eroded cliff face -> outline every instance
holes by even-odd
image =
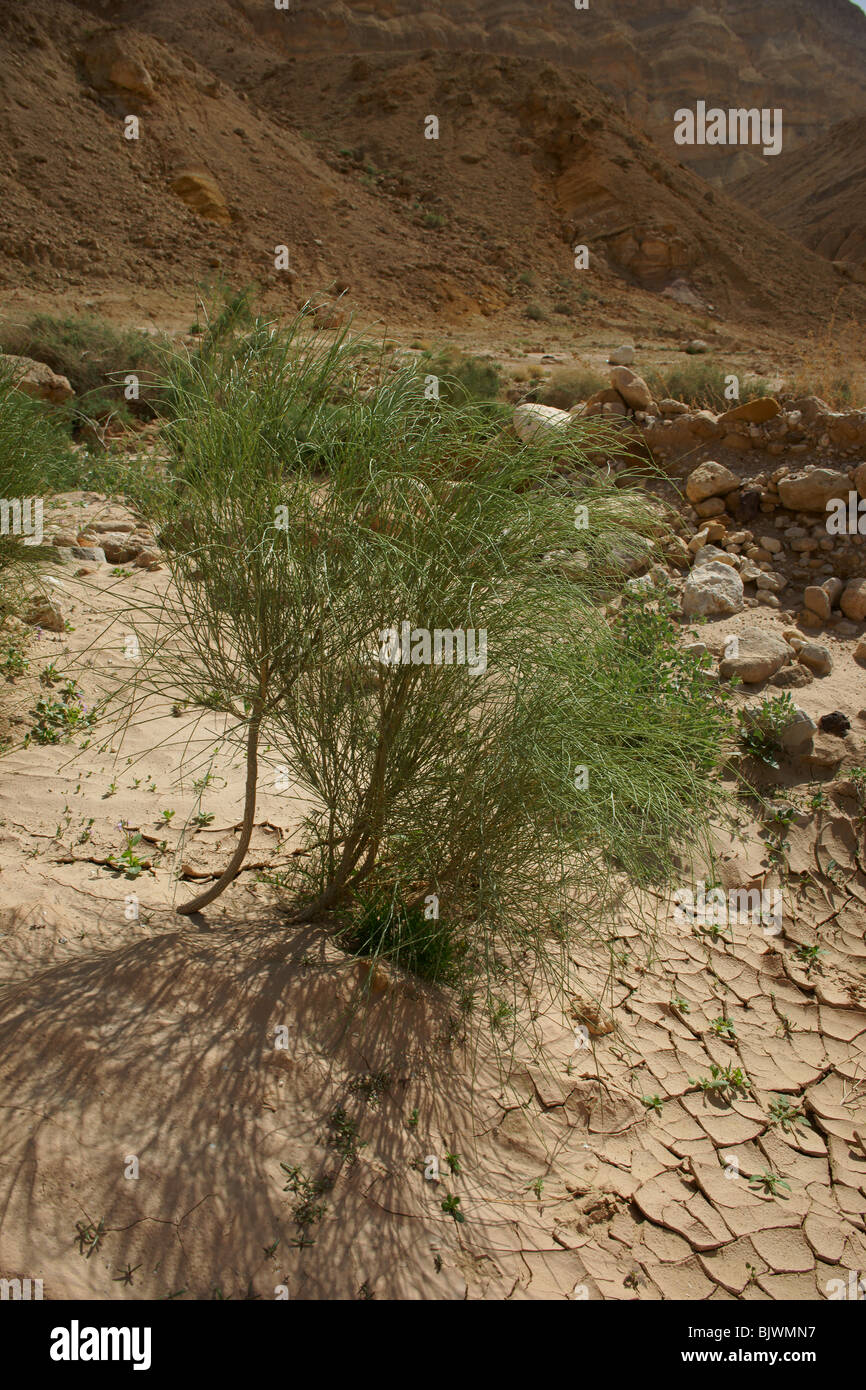
[[[858,277],[866,279],[866,214],[864,210],[866,179],[866,117],[860,116],[838,124],[817,140],[785,154],[774,169],[755,170],[730,190],[737,198],[829,260],[842,263]]]
[[[415,14],[404,2],[313,6],[292,0],[293,9],[224,0],[55,0],[49,16],[19,0],[0,10],[0,83],[7,102],[0,112],[0,287],[56,288],[59,278],[74,289],[97,278],[106,285],[190,285],[216,269],[238,284],[253,278],[288,307],[329,286],[350,286],[352,304],[397,323],[436,314],[449,323],[480,316],[510,321],[630,319],[643,311],[674,328],[691,311],[699,335],[713,319],[800,334],[831,315],[843,290],[845,315],[862,316],[864,289],[682,164],[680,146],[669,159],[629,115],[637,98],[606,93],[577,66],[530,51],[554,40],[551,4],[538,3],[535,23],[525,1],[494,6],[449,4]],[[568,12],[570,42],[589,33],[588,12]],[[123,122],[133,112],[141,119],[141,139],[123,139]],[[274,265],[274,247],[290,248],[290,273]],[[427,114],[438,113],[439,139],[425,139]],[[576,246],[588,247],[588,267],[575,266]]]
[[[587,76],[667,153],[718,184],[742,179],[767,161],[752,147],[674,144],[674,112],[704,100],[709,107],[779,109],[783,112],[784,148],[788,152],[816,139],[837,122],[866,111],[866,15],[850,0],[711,0],[701,5],[685,0],[586,0],[587,9],[576,9],[572,0],[285,0],[287,9],[277,9],[274,0],[78,0],[79,8],[102,19],[133,25],[189,52],[232,86],[255,83],[274,65],[289,59],[360,54],[420,54],[426,51],[477,52],[547,61]]]
[[[833,123],[866,109],[866,16],[849,0],[717,0],[700,6],[685,0],[588,0],[588,9],[576,10],[568,0],[438,0],[420,4],[407,0],[291,0],[291,17],[275,10],[271,0],[246,0],[241,9],[254,32],[281,54],[340,54],[369,51],[480,50],[510,56],[531,56],[575,68],[623,105],[627,116],[649,133],[666,152],[699,169],[704,177],[724,182],[744,176],[762,161],[759,151],[708,146],[680,147],[673,143],[674,111],[704,99],[709,106],[781,108],[787,149],[793,149],[817,137]]]

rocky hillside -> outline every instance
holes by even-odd
[[[848,263],[856,273],[866,273],[866,117],[860,116],[838,124],[818,139],[804,147],[782,155],[773,168],[754,171],[729,190],[748,205],[828,259]]]
[[[304,52],[296,56],[252,22],[264,9],[159,3],[86,8],[59,0],[48,17],[15,3],[0,16],[5,52],[0,101],[0,286],[31,291],[123,289],[134,311],[145,292],[189,286],[218,271],[235,282],[256,278],[280,309],[330,285],[354,307],[383,316],[389,324],[536,321],[652,321],[663,333],[678,334],[690,314],[697,329],[720,320],[765,339],[769,332],[804,333],[828,321],[835,305],[840,321],[862,318],[866,293],[775,229],[664,156],[588,78],[539,58],[476,53],[372,51],[365,57],[338,56],[340,42],[318,18],[327,57],[313,51],[309,10],[268,11],[268,25],[284,23]],[[590,270],[575,270],[573,247],[589,246]],[[425,118],[438,113],[439,139],[425,139]],[[275,269],[274,247],[287,246],[289,270]],[[124,138],[130,115],[138,118],[138,138]]]
[[[866,109],[866,15],[849,0],[730,0],[695,5],[689,0],[618,0],[614,6],[593,2],[582,12],[559,0],[443,0],[422,7],[407,0],[368,0],[363,4],[337,0],[292,0],[290,11],[275,11],[272,0],[216,1],[145,0],[141,3],[102,4],[100,14],[136,24],[206,60],[225,81],[234,81],[240,71],[253,83],[275,59],[378,52],[403,54],[445,49],[458,53],[481,52],[543,60],[585,74],[617,103],[619,111],[647,131],[670,156],[700,168],[703,176],[727,182],[762,161],[750,151],[676,147],[672,138],[674,110],[702,99],[710,105],[782,107],[788,149],[810,141],[835,122]]]

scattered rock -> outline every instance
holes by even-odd
[[[700,339],[695,339],[686,344],[684,351],[691,355],[701,355],[707,353],[709,349],[707,342]]]
[[[778,481],[779,496],[784,506],[792,511],[825,513],[828,500],[841,497],[847,498],[851,488],[850,480],[846,474],[827,468],[816,468],[809,471],[802,471],[790,474]]]
[[[695,503],[695,509],[699,517],[703,519],[711,518],[715,516],[720,516],[725,512],[726,508],[725,501],[720,497],[711,497],[703,501]]]
[[[866,579],[857,579],[848,584],[839,601],[841,609],[845,616],[856,622],[866,621]]]
[[[726,681],[737,675],[745,684],[755,684],[768,679],[789,662],[792,650],[783,639],[772,633],[756,628],[747,628],[737,634],[738,656],[722,659],[719,668],[719,675]]]
[[[142,548],[140,544],[131,539],[128,534],[122,532],[104,533],[100,538],[102,543],[103,558],[112,564],[123,564],[133,561]]]
[[[608,360],[609,364],[613,366],[625,366],[629,367],[635,362],[635,349],[629,345],[622,345],[611,351]]]
[[[786,580],[784,576],[775,572],[761,571],[755,582],[758,589],[772,593],[780,593],[786,586]]]
[[[567,412],[557,408],[534,403],[524,403],[515,408],[513,420],[514,428],[519,438],[525,442],[530,442],[540,435],[561,434],[571,426],[573,417]]]
[[[712,562],[716,562],[729,565],[736,569],[735,557],[711,544],[705,544],[695,553],[694,564],[695,568]]]
[[[318,329],[331,329],[341,326],[345,321],[345,312],[338,304],[325,302],[317,305],[314,311],[315,324]]]
[[[57,602],[44,597],[40,597],[32,603],[25,613],[25,620],[29,625],[39,627],[48,631],[63,632],[65,628],[65,618]]]
[[[714,461],[707,461],[691,473],[686,484],[686,495],[691,503],[699,503],[711,498],[721,498],[739,487],[740,481],[734,473],[723,465]]]
[[[45,364],[24,356],[0,356],[0,366],[10,369],[17,389],[23,393],[40,400],[53,404],[62,404],[75,394],[68,378],[56,373]]]
[[[814,677],[811,671],[795,662],[789,666],[781,668],[770,680],[770,684],[777,689],[792,689],[801,688],[814,682]]]
[[[763,493],[759,487],[746,487],[741,491],[737,512],[745,520],[750,520],[758,516],[760,511]]]
[[[99,36],[91,42],[84,56],[85,67],[93,87],[100,91],[106,91],[114,88],[133,93],[149,101],[156,96],[153,80],[143,61],[126,35],[116,32],[110,32]]]
[[[816,675],[822,677],[828,675],[832,670],[833,665],[831,653],[827,647],[821,644],[811,642],[807,642],[802,647],[799,653],[799,661]]]
[[[820,717],[818,725],[822,732],[841,738],[845,737],[851,730],[851,722],[841,711],[834,711]]]
[[[74,558],[99,563],[106,563],[106,555],[102,547],[75,545],[71,547],[71,553]]]
[[[611,384],[623,399],[627,405],[636,410],[648,410],[653,403],[652,395],[645,381],[627,366],[615,366],[611,373]]]
[[[825,580],[821,586],[827,593],[830,598],[831,606],[835,606],[838,603],[845,588],[845,583],[840,579],[836,577],[832,577]]]
[[[151,549],[144,549],[139,552],[134,561],[135,567],[142,568],[153,569],[161,567],[161,558],[159,552]]]
[[[761,425],[781,413],[781,407],[777,401],[771,398],[759,398],[751,401],[744,402],[729,410],[719,417],[719,424],[727,424],[739,421]]]
[[[829,595],[823,586],[808,586],[804,594],[804,603],[807,608],[826,622],[832,615],[832,606]]]
[[[223,224],[231,224],[232,218],[219,184],[207,170],[200,168],[186,168],[177,171],[171,181],[170,187],[182,200],[186,205],[203,218]]]
[[[800,754],[808,750],[811,746],[817,727],[815,723],[805,711],[795,707],[792,718],[780,736],[780,742],[785,751],[792,754]]]
[[[743,583],[736,571],[730,565],[712,561],[693,570],[684,584],[682,599],[682,611],[687,616],[729,616],[742,611],[744,604]]]

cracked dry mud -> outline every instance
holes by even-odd
[[[671,901],[643,902],[656,927],[651,941],[624,902],[617,965],[585,949],[570,1012],[538,993],[532,1001],[534,1039],[521,1042],[507,1077],[487,1044],[473,1044],[424,987],[381,967],[367,1003],[358,1003],[362,966],[333,947],[323,929],[284,927],[274,889],[259,876],[291,855],[299,806],[264,783],[248,869],[198,924],[172,910],[222,867],[234,843],[243,769],[224,747],[201,804],[215,819],[199,829],[186,823],[198,804],[194,765],[180,788],[173,775],[195,720],[164,702],[148,707],[102,752],[100,725],[89,747],[32,745],[9,756],[0,792],[0,1128],[0,1267],[43,1278],[46,1298],[292,1297],[688,1299],[809,1300],[837,1297],[866,1271],[866,879],[862,831],[831,807],[792,827],[786,925],[781,936],[739,924],[720,934],[679,922]],[[113,573],[105,566],[77,581],[58,568],[73,632],[42,635],[20,695],[25,708],[47,663],[70,661],[88,701],[126,674],[119,610],[129,596],[165,588],[166,571]],[[764,882],[771,869],[752,821],[716,846],[723,883]],[[118,821],[141,831],[150,865],[132,882],[109,866],[122,844]],[[742,1068],[744,1084],[718,1095],[700,1088],[715,1068]],[[80,515],[123,523],[123,511],[92,498]],[[320,1216],[306,1223],[294,1167],[301,1169]],[[333,1116],[342,1106],[348,1142],[337,1145]],[[447,1196],[460,1196],[461,1224],[441,1208]],[[140,898],[140,920],[125,920],[126,894]],[[429,1155],[439,1156],[439,1182],[424,1180]],[[817,943],[822,953],[810,967],[797,948]],[[274,1048],[277,1027],[286,1028],[287,1049]],[[444,1154],[459,1154],[459,1174],[449,1171]]]

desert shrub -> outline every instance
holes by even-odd
[[[836,410],[849,409],[866,403],[866,371],[851,352],[848,334],[839,328],[839,304],[844,292],[840,290],[832,312],[819,329],[808,332],[799,348],[799,364],[784,384],[784,394],[792,399],[815,395]],[[854,323],[843,326],[851,329]]]
[[[136,413],[150,417],[155,409],[152,382],[159,360],[159,341],[154,335],[132,328],[118,328],[93,315],[56,316],[40,312],[21,325],[6,324],[0,332],[0,348],[4,352],[27,356],[45,363],[53,370],[67,377],[77,395],[63,412],[75,427],[89,419],[103,420],[109,417],[124,419]],[[126,400],[124,380],[129,373],[139,377],[139,401]]]
[[[430,370],[438,376],[440,397],[450,404],[457,405],[473,402],[491,402],[497,400],[501,387],[501,368],[493,361],[462,353],[453,349],[444,349],[430,359]]]
[[[433,903],[408,906],[381,893],[368,898],[360,897],[355,919],[340,936],[340,943],[346,950],[363,957],[384,958],[420,977],[437,984],[457,984],[466,968],[467,944],[456,925],[432,915]]]
[[[525,312],[525,316],[529,319],[536,322],[540,322],[544,320],[546,316],[543,308],[538,302],[534,301],[527,306]]]
[[[837,367],[822,371],[802,369],[787,379],[781,393],[788,399],[794,400],[809,396],[818,397],[833,409],[839,411],[857,408],[859,403],[866,401],[866,382],[861,380],[858,387],[856,380]]]
[[[538,400],[544,404],[567,410],[580,401],[584,401],[597,392],[606,388],[610,384],[598,374],[587,368],[577,366],[556,368],[549,379],[538,393]]]
[[[3,516],[0,520],[0,620],[17,610],[28,579],[34,579],[45,556],[38,542],[37,504],[44,505],[46,491],[66,483],[73,473],[74,459],[68,440],[57,424],[53,411],[14,388],[12,373],[0,371],[0,503],[4,504]]]
[[[242,836],[221,880],[179,910],[201,910],[239,871],[248,845],[264,748],[304,805],[299,847],[283,880],[293,921],[355,918],[369,948],[409,962],[427,957],[417,910],[432,899],[490,1001],[515,995],[530,968],[562,984],[580,934],[608,932],[624,875],[637,884],[662,881],[709,812],[708,772],[721,737],[721,720],[706,683],[697,682],[671,633],[607,623],[600,604],[621,589],[623,556],[659,531],[658,511],[637,487],[613,487],[586,464],[597,431],[592,423],[563,440],[522,443],[509,431],[493,430],[480,408],[424,399],[424,368],[384,372],[363,392],[342,393],[369,355],[369,346],[344,336],[327,348],[308,348],[304,315],[280,334],[261,324],[230,351],[178,367],[176,407],[163,438],[172,466],[163,495],[148,498],[152,520],[163,528],[172,583],[162,604],[132,614],[143,657],[128,695],[132,701],[157,693],[222,710],[226,737],[246,749],[247,787]],[[570,576],[542,560],[550,551],[576,556]],[[590,525],[576,531],[575,505],[587,506]]]
[[[726,377],[731,371],[701,357],[666,370],[651,368],[643,374],[656,402],[668,397],[685,402],[695,407],[712,409],[719,412],[725,411],[740,403],[773,394],[770,383],[763,379],[740,376],[739,389],[739,403],[725,397]]]
[[[791,695],[786,693],[777,697],[767,697],[756,707],[747,707],[738,711],[739,735],[741,745],[745,752],[769,766],[778,769],[783,750],[782,736],[795,717],[795,708]]]

